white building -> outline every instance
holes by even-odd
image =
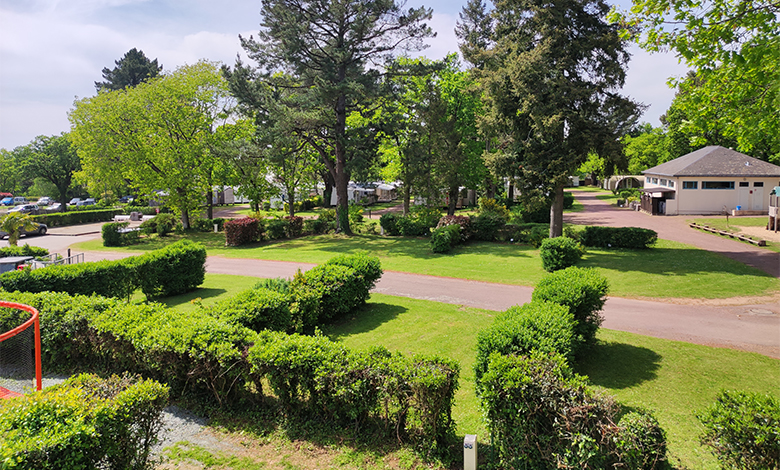
[[[721,146],[709,146],[641,172],[645,177],[642,201],[642,210],[655,215],[716,214],[738,210],[744,213],[766,214],[769,207],[769,194],[774,186],[780,185],[780,167]]]

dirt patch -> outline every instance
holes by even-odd
[[[748,227],[740,226],[740,232],[755,238],[761,239],[772,242],[776,243],[780,243],[780,231],[776,232],[768,230],[764,228],[758,227]]]
[[[771,295],[761,296],[748,296],[714,299],[667,298],[641,297],[629,297],[633,299],[681,305],[711,306],[716,307],[727,306],[776,304],[780,306],[780,292]]]

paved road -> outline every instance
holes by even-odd
[[[732,305],[721,306],[680,304],[610,297],[605,306],[603,327],[656,337],[754,352],[780,359],[780,305],[777,301],[761,304],[749,304],[733,298]],[[530,300],[533,288],[396,272],[385,272],[374,291],[380,293],[462,305],[499,311]],[[251,276],[264,278],[291,277],[297,269],[308,270],[312,264],[244,259],[238,259],[210,256],[207,262],[207,272]],[[22,239],[31,244],[45,247],[54,252],[64,253],[71,244],[99,237],[99,224],[74,228],[51,229],[49,236]],[[127,254],[106,252],[88,252],[85,257],[87,261],[121,258]],[[638,216],[634,225],[655,229],[645,220],[639,218],[648,216],[626,211],[630,217]],[[659,230],[662,238],[672,237],[699,246],[672,231],[667,235]],[[589,209],[577,215],[581,218],[593,216]],[[615,210],[619,218],[626,217],[623,212]],[[729,240],[708,236],[717,240],[733,243]],[[600,206],[595,202],[587,206]],[[660,220],[674,220],[667,217]]]

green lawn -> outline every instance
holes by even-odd
[[[478,242],[457,247],[451,254],[435,254],[430,251],[428,239],[361,235],[350,237],[335,235],[326,235],[268,242],[240,247],[224,247],[224,235],[209,233],[190,233],[186,237],[204,244],[210,255],[241,258],[321,263],[339,254],[365,250],[379,257],[385,270],[451,277],[489,282],[533,286],[547,273],[542,269],[538,249],[524,245]],[[598,268],[610,281],[610,295],[626,297],[685,298],[720,298],[767,295],[780,290],[780,281],[761,271],[725,257],[676,242],[660,240],[655,248],[648,250],[612,250],[590,249],[579,265]],[[111,250],[141,253],[164,246],[181,237],[172,236],[163,239],[153,238],[136,245]],[[106,250],[99,239],[74,245],[77,250]]]
[[[738,387],[743,390],[780,395],[776,385],[780,382],[780,362],[757,354],[659,339],[611,330],[601,330],[598,336],[600,343],[584,362],[577,366],[578,372],[590,376],[594,385],[613,395],[622,403],[631,406],[652,409],[667,433],[673,460],[690,468],[703,469],[717,469],[716,461],[697,441],[702,429],[695,417],[696,413],[708,406],[721,389]],[[453,413],[460,435],[477,433],[485,443],[486,437],[474,391],[473,366],[477,331],[491,323],[495,312],[439,303],[374,294],[366,307],[348,323],[324,329],[327,335],[352,347],[363,348],[379,344],[400,352],[438,354],[457,360],[461,366],[460,384]]]
[[[589,376],[594,386],[612,394],[624,405],[652,409],[667,433],[674,461],[692,469],[717,469],[714,458],[697,441],[702,429],[694,415],[709,405],[721,389],[730,388],[780,395],[780,361],[756,354],[660,339],[611,330],[602,330],[598,333],[599,345],[575,367],[579,373]],[[351,347],[362,349],[374,345],[383,345],[392,350],[409,354],[414,353],[438,354],[459,361],[461,368],[460,384],[453,413],[460,435],[476,433],[484,443],[487,438],[474,391],[473,365],[477,332],[491,323],[496,312],[428,301],[377,294],[373,294],[368,304],[345,323],[323,328],[324,334]],[[258,280],[252,277],[207,274],[204,285],[193,293],[164,299],[164,303],[175,308],[187,310],[195,308],[193,298],[207,305],[253,286]]]

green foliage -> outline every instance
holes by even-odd
[[[536,301],[519,306],[515,306],[498,315],[493,323],[487,328],[480,330],[477,337],[477,354],[474,366],[478,387],[482,376],[486,373],[493,353],[509,356],[527,355],[535,351],[548,354],[557,353],[571,362],[579,346],[579,339],[575,333],[576,320],[566,307],[550,302]]]
[[[239,246],[261,240],[263,233],[262,225],[260,219],[249,217],[245,217],[238,219],[232,219],[225,221],[224,228],[227,246]]]
[[[507,224],[503,233],[502,240],[511,242],[527,244],[538,248],[549,236],[549,223],[525,223],[523,224]]]
[[[613,438],[620,467],[639,470],[663,468],[663,464],[666,460],[667,448],[666,433],[653,415],[647,411],[641,410],[628,412],[620,418],[617,434]]]
[[[138,230],[128,230],[129,222],[110,222],[103,224],[101,229],[103,242],[103,245],[107,247],[116,246],[123,246],[131,244],[137,241],[139,232]]]
[[[431,250],[435,253],[445,253],[450,251],[453,247],[461,242],[461,226],[457,224],[453,224],[434,229],[431,233],[431,238],[430,242],[431,246]]]
[[[138,277],[138,284],[148,299],[159,297],[165,297],[185,293],[195,289],[202,283],[205,275],[206,250],[202,245],[185,239],[138,257],[130,258],[125,262],[131,263],[135,269]]]
[[[162,237],[166,236],[174,231],[181,231],[181,222],[174,214],[168,213],[161,213],[141,223],[140,230],[147,235],[156,234]]]
[[[398,225],[398,219],[399,217],[392,213],[388,212],[380,216],[380,225],[383,230],[385,235],[392,236],[397,236],[401,234]]]
[[[698,416],[705,429],[701,442],[709,447],[724,468],[732,469],[777,469],[780,461],[780,402],[772,396],[738,391],[722,391],[716,398],[715,403]]]
[[[494,199],[490,198],[486,198],[482,197],[484,198],[479,198],[478,205],[478,212],[480,215],[485,214],[493,214],[498,216],[502,218],[506,224],[510,217],[510,213],[506,206],[499,203]]]
[[[494,240],[498,234],[500,230],[506,226],[506,218],[500,214],[493,212],[484,212],[479,215],[471,218],[470,224],[473,238],[477,240],[490,241]]]
[[[653,230],[635,227],[616,227],[586,226],[584,231],[580,234],[580,239],[583,245],[588,246],[604,248],[617,248],[646,249],[651,247],[657,240],[657,233]]]
[[[288,232],[290,231],[289,226],[289,220],[285,219],[269,219],[266,223],[266,233],[267,237],[271,240],[282,239],[286,237]]]
[[[50,227],[59,226],[64,226],[85,223],[102,222],[112,220],[114,216],[123,212],[121,209],[100,209],[96,210],[85,210],[61,212],[30,216],[36,222],[43,223]]]
[[[364,294],[353,301],[357,306],[368,301],[370,291],[375,287],[376,283],[381,277],[383,272],[379,258],[375,256],[370,255],[366,252],[361,251],[353,254],[344,254],[330,259],[324,264],[329,265],[338,265],[348,267],[354,269],[361,283],[361,292]]]
[[[495,353],[491,356],[487,370],[480,380],[481,403],[495,454],[493,464],[500,468],[534,469],[543,468],[610,468],[613,451],[609,436],[615,433],[614,420],[619,408],[611,399],[597,395],[586,387],[587,381],[570,370],[562,356],[540,352],[532,352],[527,356],[505,356]]]
[[[237,324],[258,332],[264,330],[281,331],[285,332],[290,330],[292,326],[291,316],[289,307],[290,299],[288,294],[264,288],[254,288],[242,292],[230,298],[218,302],[207,308],[206,312],[231,324]]]
[[[470,221],[470,218],[467,216],[451,216],[443,216],[439,221],[436,227],[438,229],[446,226],[455,225],[460,225],[460,241],[464,242],[471,238],[472,232]]]
[[[362,285],[362,280],[355,270],[349,267],[333,264],[321,264],[309,270],[300,278],[294,278],[289,288],[295,293],[300,290],[307,291],[314,295],[317,300],[317,310],[316,317],[317,325],[340,319],[357,306],[360,299],[367,295]]]
[[[287,216],[283,219],[287,222],[285,226],[285,236],[288,238],[294,238],[298,237],[302,234],[303,228],[303,218],[298,216]]]
[[[409,357],[393,354],[381,347],[365,352],[351,350],[320,335],[312,336],[289,335],[263,331],[249,351],[248,359],[255,384],[266,378],[285,409],[292,412],[308,409],[328,418],[359,424],[368,419],[380,420],[398,437],[408,437],[421,444],[442,450],[452,436],[454,429],[451,412],[455,392],[458,386],[458,365],[436,357],[415,356]]]
[[[157,59],[152,60],[148,59],[142,51],[132,48],[120,59],[114,62],[116,66],[113,70],[106,67],[102,69],[102,75],[105,82],[95,82],[95,87],[98,92],[102,91],[121,90],[130,87],[136,86],[148,79],[153,78],[159,74],[162,70],[162,65],[158,65]]]
[[[315,219],[304,219],[302,233],[308,235],[317,235],[327,233],[330,228],[329,223],[321,217]]]
[[[281,293],[288,293],[289,290],[290,280],[282,278],[266,278],[268,279],[263,279],[253,286],[254,289],[266,289]]]
[[[0,247],[0,257],[17,256],[31,256],[38,257],[45,256],[49,254],[48,250],[40,247],[32,246],[26,244],[21,247],[16,246],[12,246]]]
[[[351,224],[359,224],[363,223],[364,217],[363,218],[364,209],[360,205],[354,204],[349,205],[349,219]]]
[[[32,218],[28,214],[24,214],[19,212],[10,212],[0,218],[0,230],[8,234],[8,242],[10,246],[17,246],[18,240],[22,232],[22,229],[29,231],[35,230],[38,226],[34,223]]]
[[[214,225],[217,225],[217,231],[224,231],[224,223],[228,220],[233,220],[231,219],[218,218],[210,219],[203,219],[199,218],[195,219],[191,222],[192,228],[200,232],[213,232],[214,228]]]
[[[546,238],[541,242],[540,255],[544,269],[549,272],[560,270],[575,265],[581,258],[584,251],[580,243],[572,239],[565,237]]]
[[[566,210],[570,209],[574,206],[575,199],[574,195],[570,192],[564,192],[563,205],[563,209]]]
[[[46,388],[43,392],[30,394],[7,401],[0,410],[0,433],[4,437],[0,443],[0,454],[3,458],[3,468],[51,470],[83,468],[103,468],[113,470],[144,470],[153,468],[154,464],[150,459],[152,446],[158,442],[157,434],[162,427],[162,411],[168,400],[168,388],[157,382],[126,375],[122,377],[114,376],[104,379],[91,375],[80,375],[68,379],[61,385]]]
[[[576,333],[585,344],[593,344],[595,340],[595,335],[603,320],[600,313],[606,300],[608,289],[608,281],[594,269],[586,269],[574,267],[570,267],[565,269],[553,272],[541,280],[534,289],[532,296],[533,301],[549,301],[567,307],[577,322]]]

